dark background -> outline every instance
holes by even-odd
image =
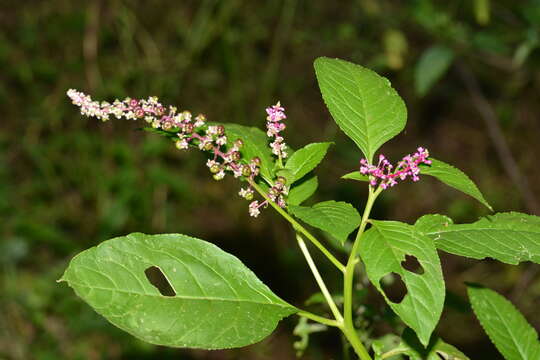
[[[264,108],[280,99],[288,111],[286,139],[295,149],[315,140],[336,142],[319,168],[320,192],[309,201],[346,200],[362,208],[365,194],[360,184],[339,179],[340,175],[358,168],[359,150],[338,130],[322,102],[311,63],[318,56],[340,57],[369,67],[388,77],[409,106],[407,130],[382,148],[393,161],[422,145],[435,156],[466,171],[498,212],[512,210],[539,214],[540,169],[538,165],[540,124],[540,53],[537,49],[540,26],[540,2],[536,0],[391,1],[387,0],[329,1],[283,0],[276,1],[216,0],[186,1],[0,1],[0,359],[294,359],[294,317],[282,322],[272,337],[245,349],[210,352],[159,348],[141,342],[114,328],[76,297],[66,285],[56,283],[72,255],[109,238],[137,231],[149,233],[178,232],[208,240],[237,256],[282,298],[299,306],[317,289],[286,223],[269,209],[255,220],[247,215],[247,203],[237,196],[238,185],[232,178],[218,183],[211,179],[204,165],[204,156],[196,151],[177,152],[168,140],[138,130],[134,122],[112,121],[104,124],[81,117],[64,93],[71,87],[91,93],[98,99],[159,96],[163,103],[205,113],[211,121],[227,121],[264,127]],[[488,260],[475,261],[441,253],[449,300],[436,333],[475,359],[498,359],[498,355],[468,308],[463,281],[480,282],[508,296],[534,326],[539,329],[540,282],[538,265],[526,263],[514,267]],[[405,183],[385,193],[375,206],[374,217],[412,222],[425,213],[443,213],[462,223],[489,214],[478,202],[426,177],[419,183]],[[423,97],[414,92],[415,68],[422,53],[434,44],[452,48],[457,56],[448,71]],[[342,359],[339,335],[332,331],[312,336],[306,359]],[[374,337],[391,330],[392,317],[387,314],[375,324]],[[323,259],[319,259],[334,291],[339,292],[339,278]],[[369,296],[370,309],[376,313],[386,313],[380,295]],[[490,3],[489,14],[481,8]]]

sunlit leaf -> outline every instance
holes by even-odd
[[[327,232],[343,244],[347,240],[347,236],[360,225],[361,218],[356,209],[351,204],[344,202],[326,201],[315,204],[311,207],[297,206],[289,206],[289,210],[292,214],[308,224]]]
[[[305,175],[316,167],[322,160],[326,154],[329,146],[333,143],[330,142],[325,142],[321,143],[315,143],[309,144],[302,148],[294,152],[294,154],[287,160],[285,168],[291,172],[291,178],[289,179],[291,184],[300,179]]]
[[[520,312],[516,309],[512,303],[499,294],[492,290],[474,285],[468,285],[468,294],[475,314],[486,332],[501,354],[508,360],[525,360],[540,359],[540,344],[536,330],[531,326]]]
[[[403,100],[391,86],[389,80],[364,67],[342,60],[322,57],[317,59],[314,64],[319,86],[324,100],[332,116],[342,131],[354,141],[362,151],[368,160],[372,162],[374,154],[380,146],[401,132],[405,126],[407,115],[407,111]]]
[[[360,248],[360,255],[365,264],[368,277],[372,283],[381,293],[394,312],[399,315],[402,320],[417,333],[422,344],[427,345],[431,335],[441,315],[445,296],[445,287],[440,262],[435,246],[430,238],[417,231],[413,226],[403,223],[392,221],[372,221],[373,226],[364,234]],[[381,284],[381,279],[392,273],[399,275],[407,288],[407,293],[399,303],[393,302],[387,297]],[[416,272],[404,268],[403,262],[407,260],[407,256],[416,258],[421,268]]]
[[[415,226],[418,230],[435,241],[437,248],[453,254],[476,259],[482,259],[488,257],[510,264],[517,264],[524,261],[531,261],[540,264],[540,217],[514,212],[500,213],[482,218],[472,224],[453,224],[450,218],[440,215],[426,215],[418,219]]]
[[[316,190],[318,186],[318,181],[317,176],[310,176],[292,186],[291,190],[289,192],[288,196],[287,201],[289,205],[299,205],[310,197]]]
[[[194,238],[177,234],[149,235],[136,233],[123,237],[115,238],[82,252],[73,258],[60,281],[66,281],[82,299],[113,324],[140,339],[157,345],[211,349],[239,347],[257,342],[271,333],[282,318],[296,312],[295,308],[282,300],[274,294],[248,269],[235,257],[221,250],[213,244]],[[150,270],[161,277],[162,288],[151,283],[147,274]]]

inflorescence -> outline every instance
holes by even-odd
[[[74,104],[79,107],[82,115],[93,117],[106,121],[113,117],[119,119],[138,120],[143,119],[155,129],[161,129],[168,132],[176,133],[175,146],[181,150],[188,149],[190,145],[210,153],[211,157],[206,164],[216,181],[223,179],[227,171],[232,172],[235,178],[245,177],[251,185],[259,173],[261,162],[260,158],[256,157],[247,161],[241,158],[240,150],[244,144],[240,138],[232,142],[226,137],[224,125],[207,125],[205,116],[201,114],[194,117],[189,111],[178,112],[176,107],[171,106],[167,108],[160,103],[157,97],[150,97],[146,99],[137,99],[127,98],[122,101],[116,99],[113,103],[93,101],[90,96],[71,88],[67,94]],[[286,128],[281,121],[286,118],[283,107],[278,104],[266,109],[268,136],[276,138],[270,145],[274,154],[283,159],[288,155],[283,150],[287,147],[283,142],[283,138],[278,133]],[[286,207],[284,197],[287,193],[288,188],[285,184],[285,178],[278,178],[266,196],[281,207]],[[249,206],[249,212],[251,216],[255,217],[260,213],[259,208],[268,205],[268,201],[259,202],[254,200]],[[253,187],[249,186],[240,190],[239,195],[247,200],[252,200],[254,195]]]
[[[387,189],[388,187],[392,187],[397,184],[398,180],[404,180],[410,176],[413,181],[418,181],[420,171],[419,164],[425,164],[430,165],[429,154],[428,150],[421,147],[420,146],[414,154],[405,156],[395,167],[388,161],[384,155],[380,155],[377,166],[371,164],[365,159],[361,159],[360,164],[360,172],[361,174],[370,176],[370,185],[374,187],[378,185],[383,189]]]
[[[267,118],[267,136],[274,138],[270,145],[273,154],[277,156],[281,159],[287,158],[287,153],[284,151],[287,147],[283,141],[284,139],[279,133],[285,129],[286,125],[281,121],[287,118],[284,112],[284,109],[281,105],[279,101],[277,104],[270,107],[266,108]]]

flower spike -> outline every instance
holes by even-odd
[[[407,177],[411,177],[413,181],[418,181],[420,171],[419,164],[431,164],[431,160],[428,159],[429,155],[428,150],[419,146],[414,154],[405,156],[395,167],[388,161],[384,155],[379,155],[379,160],[377,165],[369,164],[367,160],[364,158],[360,160],[360,172],[361,174],[370,176],[370,185],[374,187],[378,185],[383,189],[395,186],[399,180],[404,181]]]

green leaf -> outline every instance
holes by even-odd
[[[468,357],[455,347],[447,343],[440,338],[435,336],[432,337],[427,347],[422,346],[414,333],[411,329],[406,328],[402,335],[402,340],[398,347],[393,350],[393,352],[399,352],[407,355],[410,360],[470,360]]]
[[[289,205],[299,205],[310,197],[316,190],[318,186],[318,181],[317,176],[313,175],[313,176],[308,177],[292,186],[291,190],[289,192],[287,201]]]
[[[371,164],[374,154],[380,146],[401,132],[406,124],[407,112],[404,102],[391,85],[389,80],[364,67],[342,60],[322,57],[315,60],[314,66],[320,89],[324,100],[333,118],[343,132],[353,140],[362,151]]]
[[[460,170],[439,160],[431,158],[428,158],[432,161],[432,165],[420,165],[421,173],[434,177],[451,187],[471,196],[493,211],[493,209],[485,199],[477,187],[467,175]]]
[[[414,75],[416,93],[421,96],[426,95],[433,85],[446,73],[454,58],[454,54],[453,50],[444,46],[437,45],[429,48],[423,52],[415,68]]]
[[[326,154],[328,147],[333,143],[329,142],[324,142],[322,143],[312,143],[296,151],[288,160],[285,167],[288,170],[292,173],[290,181],[291,184],[300,179],[305,175],[316,167],[322,160]]]
[[[482,218],[472,224],[453,224],[450,218],[439,215],[426,215],[417,220],[415,226],[418,230],[434,240],[437,248],[449,253],[475,259],[492,258],[502,262],[515,265],[525,261],[540,263],[540,217],[514,212],[500,213]]]
[[[540,344],[537,333],[524,317],[513,305],[513,304],[494,291],[489,289],[473,285],[468,285],[468,294],[475,314],[479,320],[483,328],[504,358],[508,360],[527,360],[540,359]]]
[[[369,176],[361,174],[359,171],[355,171],[346,174],[341,177],[341,179],[347,179],[365,182],[369,182]]]
[[[288,209],[292,214],[308,224],[327,232],[343,244],[347,240],[347,236],[360,225],[361,218],[356,209],[351,204],[344,202],[337,202],[332,200],[318,203],[311,207],[295,206],[289,206]]]
[[[140,339],[154,344],[167,346],[212,349],[239,347],[258,342],[274,330],[279,320],[297,311],[294,307],[288,304],[271,292],[241,261],[210,243],[194,238],[177,234],[149,235],[135,233],[124,237],[115,238],[82,252],[73,258],[60,281],[66,281],[82,299],[113,324]],[[147,279],[145,272],[152,268],[158,271],[174,296],[166,296]]]
[[[227,138],[231,141],[238,139],[242,139],[244,143],[240,151],[243,158],[248,161],[255,157],[261,158],[260,174],[266,181],[271,182],[274,177],[274,160],[270,149],[268,145],[268,138],[264,132],[257,128],[228,123],[222,123],[225,126]]]
[[[430,238],[416,231],[414,226],[394,221],[372,221],[373,226],[364,234],[360,249],[360,254],[365,264],[368,277],[373,284],[381,293],[389,305],[409,327],[415,330],[423,344],[427,345],[431,335],[441,315],[445,294],[445,287],[440,262],[435,246]],[[407,293],[399,303],[395,303],[388,298],[381,285],[381,279],[392,273],[399,275],[407,288]],[[415,257],[422,269],[418,273],[406,270],[401,263],[407,259],[407,255]]]

